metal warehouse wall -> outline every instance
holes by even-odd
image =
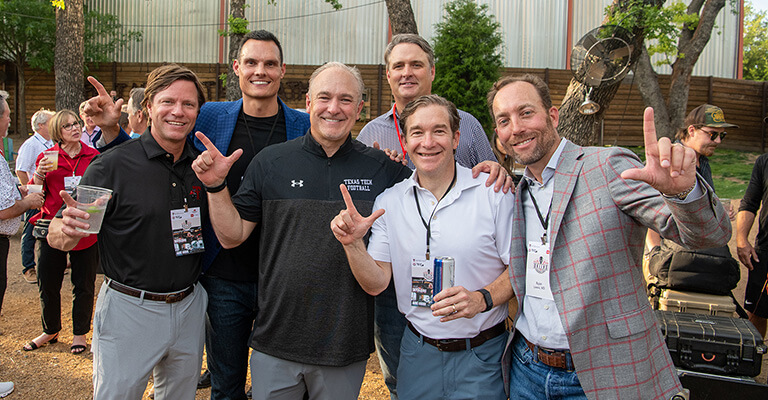
[[[335,60],[351,64],[380,64],[389,35],[385,0],[342,0],[343,10],[335,11],[323,0],[279,0],[276,5],[268,5],[266,0],[248,0],[245,12],[251,29],[266,29],[275,33],[282,41],[286,62],[291,64],[316,65]],[[144,39],[116,57],[118,62],[230,63],[222,56],[227,54],[227,41],[219,38],[217,31],[229,12],[227,0],[86,0],[90,6],[118,15],[126,28],[143,31]],[[528,68],[565,68],[569,51],[567,40],[568,16],[568,0],[476,0],[489,6],[490,11],[501,24],[504,37],[503,59],[505,67]],[[694,70],[694,75],[736,78],[738,17],[729,1],[718,18],[716,31]],[[573,43],[590,30],[600,25],[605,7],[611,0],[572,0],[571,36]],[[411,0],[420,34],[431,41],[434,34],[434,25],[444,17],[445,0]],[[657,73],[670,73],[667,67],[658,67]]]

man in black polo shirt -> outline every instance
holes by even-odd
[[[94,319],[93,351],[94,355],[94,399],[140,399],[153,368],[156,398],[194,398],[201,362],[204,337],[204,315],[207,303],[207,293],[197,282],[201,267],[202,241],[200,219],[207,209],[201,183],[189,167],[198,153],[186,139],[205,100],[201,84],[193,72],[177,65],[165,65],[149,74],[143,105],[148,110],[152,123],[149,135],[124,143],[94,159],[79,184],[108,188],[114,192],[107,206],[98,242],[105,279],[98,297]],[[77,209],[75,201],[62,191],[67,207],[51,224],[48,239],[53,247],[68,251],[84,234],[74,228],[88,228],[89,223],[76,221],[75,217],[88,219],[88,213]],[[105,100],[105,119],[110,121],[101,125],[103,129],[117,129],[113,102]],[[106,98],[107,94],[99,84],[99,98]]]
[[[411,172],[407,167],[389,160],[385,154],[351,139],[350,132],[362,109],[363,82],[358,70],[334,61],[318,68],[310,79],[307,103],[311,123],[310,134],[299,139],[267,147],[257,155],[249,166],[236,196],[231,200],[225,179],[231,165],[242,153],[238,150],[225,158],[201,133],[197,136],[208,148],[192,165],[208,191],[211,219],[218,238],[224,247],[234,247],[243,242],[259,223],[261,231],[258,298],[259,314],[252,338],[251,368],[260,370],[252,378],[254,399],[270,398],[277,393],[298,398],[307,390],[312,398],[356,399],[364,376],[366,362],[372,350],[373,299],[364,292],[351,273],[344,251],[328,228],[328,223],[346,206],[337,187],[343,183],[347,185],[355,205],[370,214],[375,197],[385,189],[409,176]]]

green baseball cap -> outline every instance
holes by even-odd
[[[718,128],[738,128],[738,125],[728,123],[725,121],[724,114],[721,108],[713,105],[706,104],[700,107],[704,107],[701,114],[697,115],[701,121],[697,123],[705,125],[703,126]]]

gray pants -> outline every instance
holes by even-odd
[[[207,305],[207,294],[201,285],[196,284],[193,293],[180,302],[168,304],[164,302],[144,300],[117,292],[103,284],[98,295],[93,325],[93,379],[95,400],[128,399],[141,399],[150,375],[154,371],[155,398],[159,400],[176,399],[188,400],[195,397],[196,387],[201,368],[204,338],[204,318]]]
[[[365,374],[367,361],[360,361],[344,367],[329,367],[298,363],[277,358],[254,350],[251,356],[250,364],[252,373],[252,390],[253,400],[303,400],[304,393],[308,393],[311,400],[354,400],[358,398]]]

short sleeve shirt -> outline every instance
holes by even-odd
[[[21,197],[14,178],[6,161],[2,160],[0,163],[0,210],[3,210],[12,207],[16,201],[21,199]],[[20,224],[20,216],[4,220],[0,220],[0,234],[5,235],[12,235],[18,232]]]
[[[198,153],[187,141],[179,159],[174,161],[173,156],[162,148],[150,133],[121,144],[103,153],[95,158],[81,180],[81,184],[101,187],[113,190],[112,197],[108,203],[98,241],[103,270],[106,276],[119,282],[143,290],[162,293],[182,290],[197,282],[201,269],[201,253],[177,257],[174,250],[170,216],[171,210],[183,209],[185,204],[189,207],[200,207],[203,217],[207,216],[206,196],[199,181],[192,170],[191,165]]]

